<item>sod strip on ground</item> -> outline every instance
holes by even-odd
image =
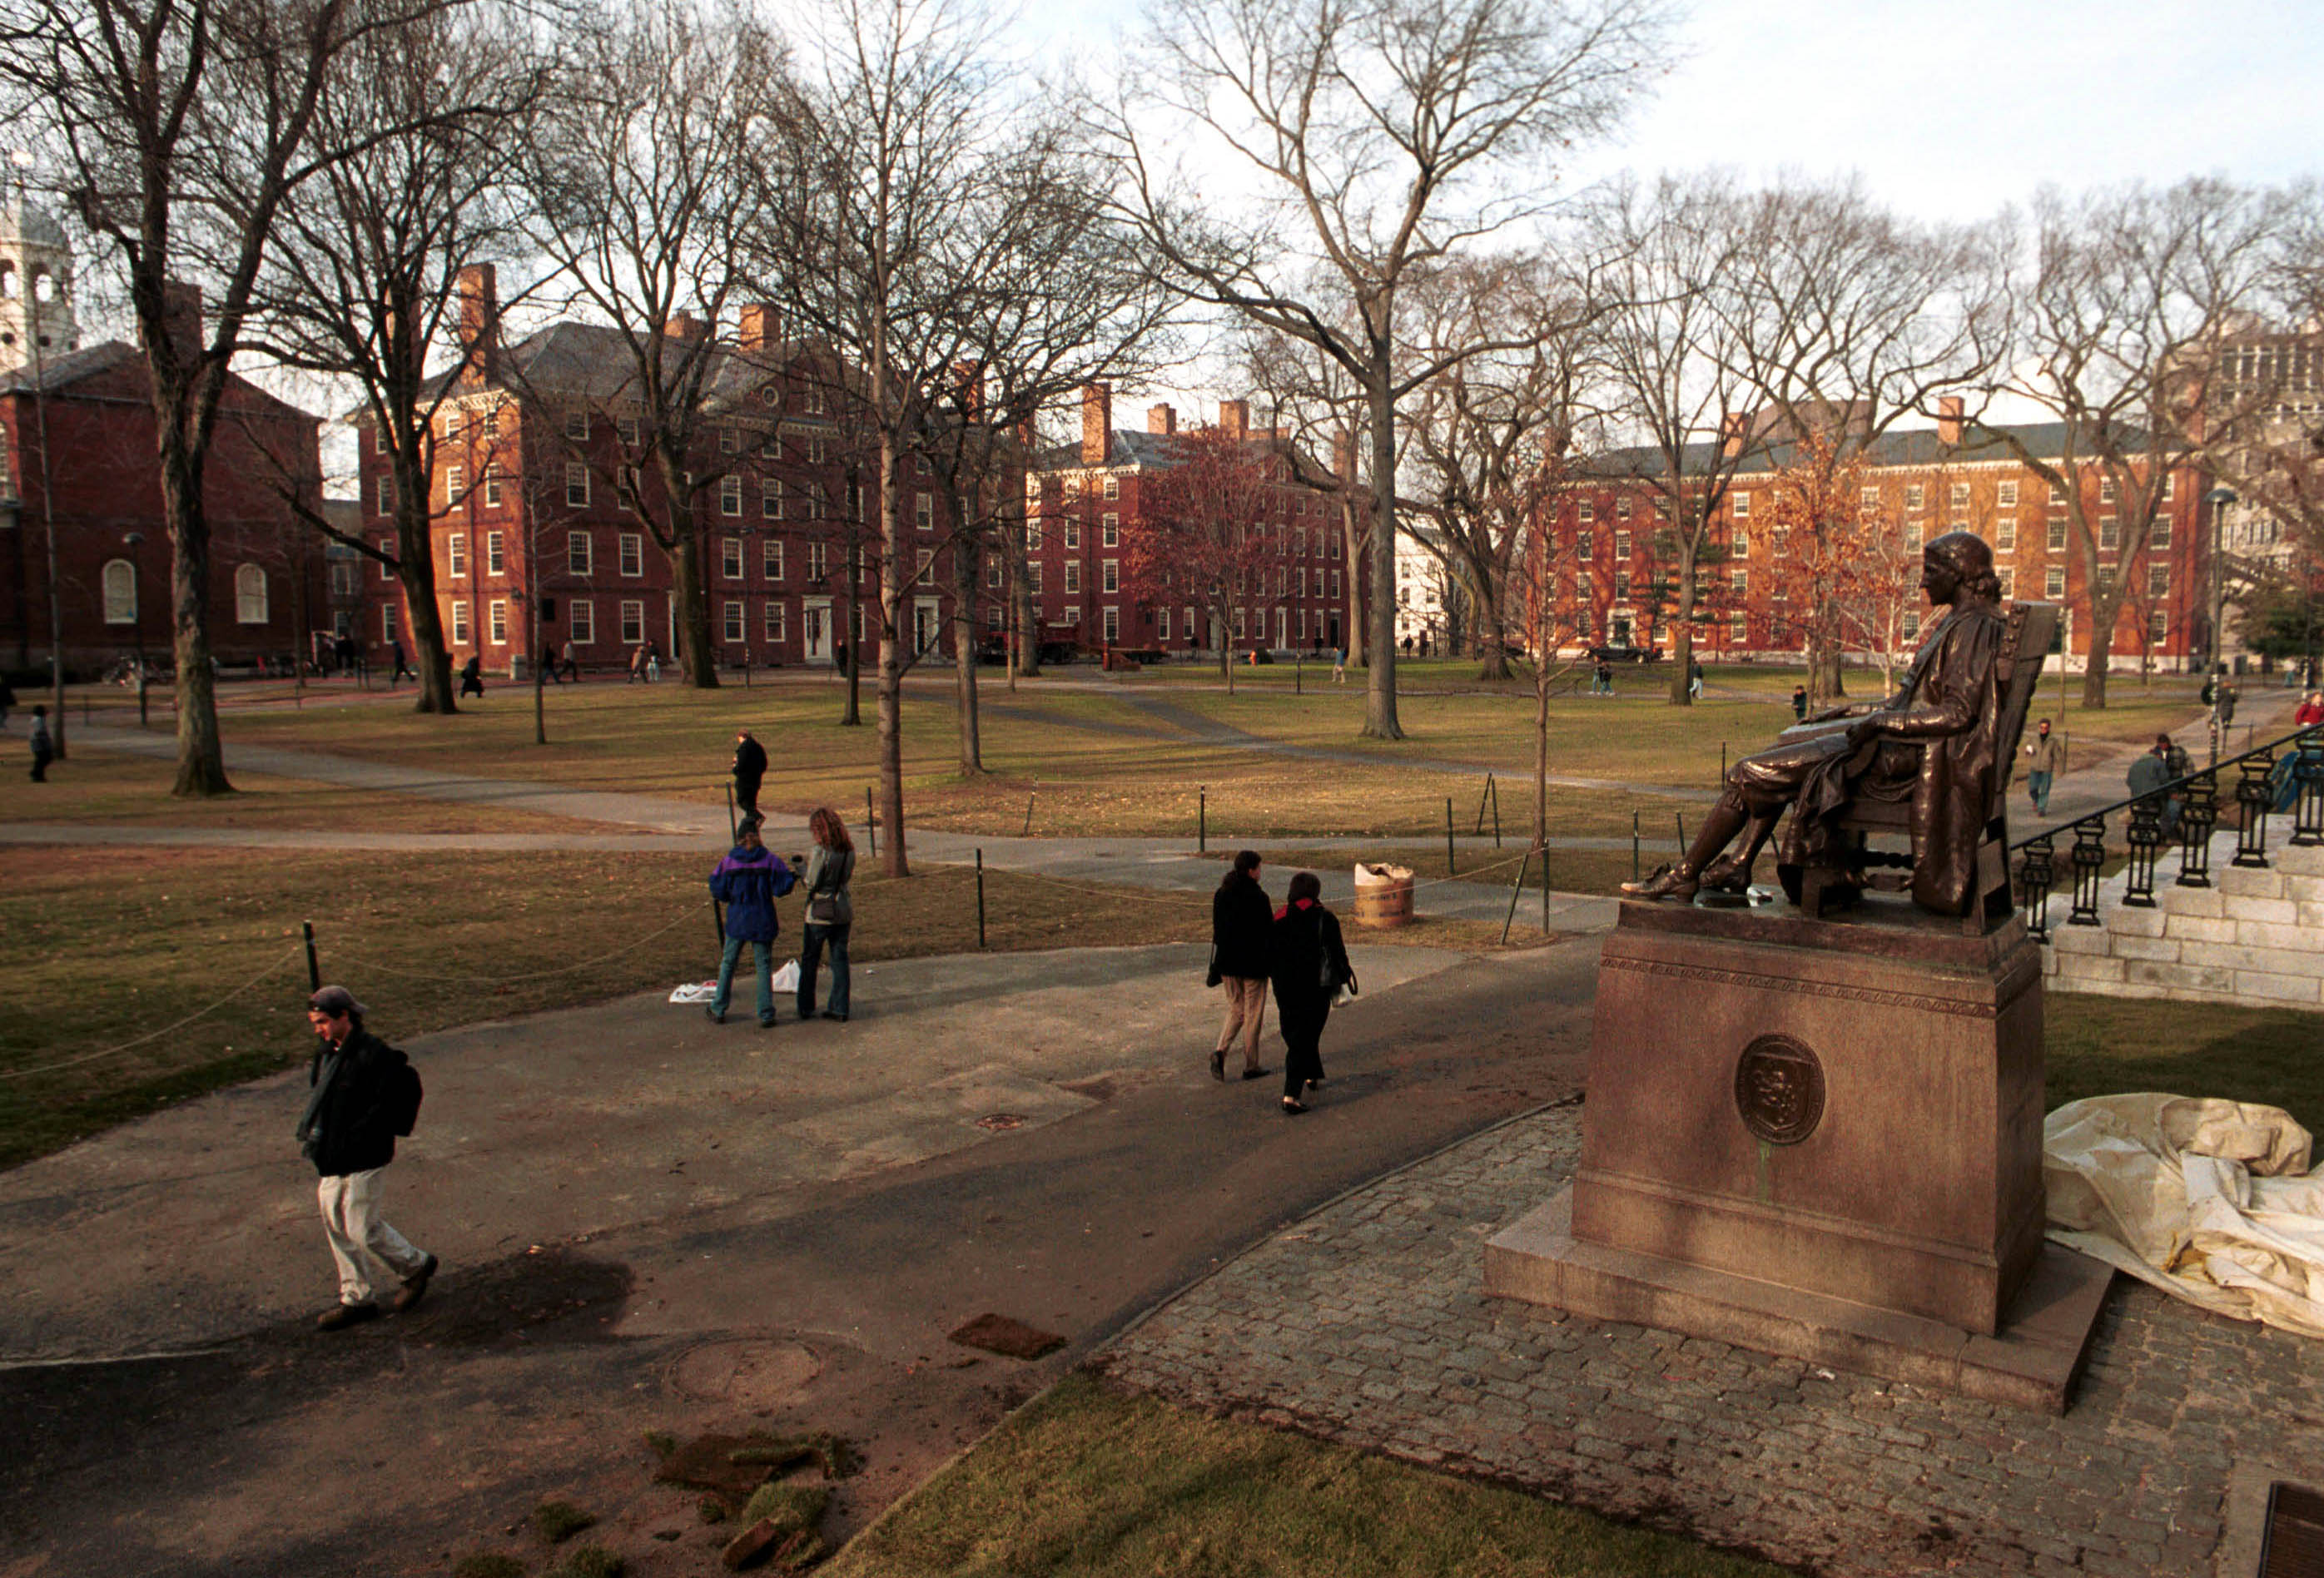
[[[883,1578],[890,1573],[1048,1574],[1055,1578],[1144,1578],[1156,1573],[1227,1573],[1307,1578],[1745,1578],[1782,1570],[1517,1493],[1252,1425],[1225,1422],[1145,1398],[1123,1398],[1093,1378],[1074,1375],[1025,1408],[856,1538],[823,1571],[837,1578]]]

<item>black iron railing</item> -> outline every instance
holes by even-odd
[[[2229,797],[2238,810],[2237,840],[2233,866],[2266,869],[2268,825],[2285,787],[2276,771],[2281,761],[2296,787],[2290,844],[2303,847],[2324,844],[2324,726],[2310,725],[2199,771],[2174,779],[2011,845],[2018,898],[2029,931],[2040,938],[2048,937],[2050,897],[2059,876],[2057,839],[2061,831],[2072,836],[2064,858],[2072,876],[2072,900],[2066,925],[2099,926],[2098,896],[2110,854],[2107,843],[2108,818],[2122,815],[2127,854],[2123,902],[2126,907],[2153,908],[2157,860],[2166,844],[2177,843],[2180,859],[2175,886],[2209,888],[2210,842],[2220,817],[2221,774],[2230,774]]]

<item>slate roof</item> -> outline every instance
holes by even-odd
[[[542,396],[576,398],[599,407],[616,405],[630,395],[636,383],[636,358],[627,334],[613,327],[564,320],[545,327],[499,351],[493,386],[524,387]],[[742,405],[779,369],[814,353],[804,342],[791,341],[751,353],[725,344],[711,347],[712,364],[706,384],[706,404],[713,409]],[[456,365],[436,373],[427,393],[430,400],[441,398],[457,380],[462,370]],[[662,348],[665,365],[676,370],[687,354],[680,346],[666,342]],[[357,411],[347,419],[358,420],[366,413]]]
[[[1999,434],[2015,434],[2034,456],[2049,458],[2063,455],[2069,429],[2063,421],[1987,427],[1968,426],[1962,444],[1949,446],[1940,443],[1935,429],[1894,429],[1885,432],[1869,446],[1868,463],[1880,467],[1931,467],[1949,464],[2015,463],[2017,455]],[[1663,475],[1665,462],[1660,451],[1647,446],[1609,451],[1583,464],[1581,475],[1603,480]],[[1763,444],[1743,457],[1737,471],[1743,475],[1771,473],[1793,463],[1799,448],[1796,440]],[[1684,466],[1689,475],[1698,475],[1711,467],[1717,446],[1708,441],[1686,446]]]
[[[1176,463],[1180,456],[1173,436],[1142,430],[1116,429],[1111,430],[1107,467],[1136,466],[1150,469],[1164,469]],[[1084,469],[1078,440],[1048,447],[1036,453],[1035,470],[1043,472]],[[1331,473],[1301,450],[1295,454],[1296,473],[1315,477],[1328,476]],[[1260,448],[1285,441],[1253,434],[1247,442]]]
[[[106,340],[98,344],[42,358],[36,376],[34,365],[29,362],[0,373],[0,395],[37,392],[58,397],[72,391],[74,386],[104,374],[124,372],[142,385],[149,374],[142,350],[121,340]],[[317,422],[320,420],[238,374],[228,374],[228,400],[236,405],[270,407],[287,419]]]

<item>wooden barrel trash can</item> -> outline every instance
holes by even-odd
[[[1359,925],[1378,927],[1397,927],[1410,923],[1414,915],[1414,873],[1410,869],[1394,865],[1357,863],[1354,867],[1354,918]]]

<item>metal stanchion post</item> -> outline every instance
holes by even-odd
[[[865,823],[872,857],[877,857],[877,824],[872,788],[866,786],[866,815]]]
[[[1207,843],[1206,786],[1198,786],[1198,854],[1206,852]]]
[[[1506,945],[1514,918],[1514,913],[1522,891],[1525,877],[1529,868],[1531,853],[1530,849],[1521,861],[1520,870],[1513,885],[1501,942]]]
[[[975,851],[978,940],[979,950],[986,949],[986,908],[983,863],[981,845]]]
[[[302,931],[311,992],[320,990],[321,983],[314,930],[311,921],[302,921]]]
[[[1445,801],[1445,832],[1447,849],[1448,877],[1457,874],[1454,846],[1453,801],[1448,795]]]
[[[1639,813],[1634,808],[1632,835],[1633,853],[1633,881],[1638,881],[1640,876],[1640,843]]]

